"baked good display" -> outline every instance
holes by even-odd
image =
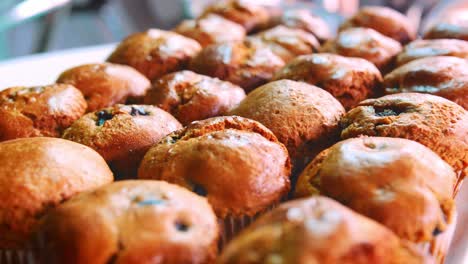
[[[144,103],[157,106],[173,115],[184,125],[186,125],[193,121],[206,119],[211,117],[223,115],[236,106],[245,98],[245,91],[240,87],[231,83],[214,78],[194,73],[186,70],[166,75],[154,82],[152,87],[147,93],[144,99]]]
[[[290,62],[284,67],[275,73],[273,80],[287,79],[305,82],[322,88],[332,95],[347,109],[349,109],[361,101],[367,98],[376,96],[380,94],[380,85],[382,81],[382,77],[378,69],[369,61],[359,58],[344,57],[340,55],[325,53],[312,54],[300,56]]]
[[[259,47],[255,45],[250,45],[247,43],[238,42],[232,43],[228,43],[214,44],[204,48],[190,63],[189,69],[195,72],[228,81],[240,86],[248,92],[269,81],[277,70],[284,66],[284,61],[276,55],[268,48]]]
[[[203,47],[217,43],[230,42],[243,41],[246,35],[245,29],[240,25],[232,21],[215,14],[209,14],[204,17],[192,20],[184,20],[179,25],[174,28],[174,31],[180,34],[195,40]]]
[[[30,247],[30,239],[38,224],[41,217],[50,209],[80,192],[91,190],[113,181],[113,175],[102,157],[90,148],[76,143],[56,138],[37,137],[33,138],[25,138],[7,141],[0,143],[0,198],[2,202],[0,206],[0,249],[22,249]]]
[[[433,56],[414,60],[395,69],[384,77],[384,81],[385,93],[390,94],[396,93],[411,92],[427,93],[437,95],[448,99],[457,103],[468,110],[468,60],[449,56]]]
[[[323,52],[337,54],[348,57],[357,57],[365,59],[375,64],[380,71],[387,72],[393,68],[394,60],[397,54],[403,49],[399,42],[380,33],[370,28],[364,28],[358,27],[356,28],[351,28],[345,29],[339,32],[335,39],[327,41],[322,47],[320,51]]]
[[[91,112],[101,108],[108,107],[118,103],[135,102],[144,95],[151,85],[148,79],[136,70],[128,66],[108,63],[96,63],[94,64],[88,64],[74,67],[65,71],[57,78],[57,83],[71,84],[82,92],[88,105],[87,112]]]
[[[61,133],[65,129],[84,114],[87,106],[86,102],[81,92],[71,85],[59,84],[33,87],[13,87],[0,91],[0,141],[10,140],[10,139],[41,136],[56,137],[60,137]]]
[[[423,38],[426,39],[457,39],[464,40],[468,41],[468,20],[467,16],[468,8],[466,7],[459,7],[461,8],[450,9],[446,12],[442,13],[439,19],[433,23],[429,29],[425,32]]]
[[[233,240],[222,253],[219,260],[220,264],[253,264],[276,263],[295,263],[299,264],[314,263],[347,263],[351,264],[392,263],[431,263],[431,258],[424,254],[405,241],[400,239],[393,233],[382,225],[349,209],[330,199],[323,197],[315,197],[307,199],[295,200],[282,205],[260,218]]]
[[[339,31],[353,27],[362,27],[371,28],[383,34],[404,44],[408,43],[416,38],[416,31],[414,27],[406,16],[391,8],[379,6],[367,6],[361,8],[358,12],[348,19],[340,26]]]
[[[404,138],[416,141],[427,147],[436,153],[446,162],[453,167],[458,176],[457,190],[460,183],[468,172],[468,112],[458,105],[444,98],[428,94],[410,93],[401,93],[363,101],[356,107],[348,112],[341,120],[342,131],[341,135],[342,139],[357,137],[361,135]]]
[[[185,69],[190,61],[201,49],[200,44],[194,40],[173,32],[156,29],[149,29],[147,31],[130,35],[119,44],[107,60],[108,62],[127,65],[134,68],[151,80],[157,79],[165,74]]]
[[[247,38],[246,41],[251,45],[269,48],[273,53],[282,58],[284,62],[288,62],[296,57],[300,55],[310,54],[317,51],[320,45],[318,41],[313,34],[307,32],[301,29],[294,29],[280,25],[275,27],[258,33]]]
[[[416,40],[408,43],[398,55],[396,60],[396,64],[400,66],[411,61],[418,59],[427,57],[440,56],[452,56],[461,58],[468,59],[468,41],[453,39],[435,39],[431,40]]]
[[[103,187],[91,192],[82,193],[54,209],[44,217],[37,236],[39,241],[44,241],[40,248],[42,263],[94,263],[98,264],[113,263],[158,263],[175,264],[182,263],[205,264],[215,263],[217,252],[217,241],[219,236],[216,218],[212,209],[205,199],[179,186],[160,181],[120,181]]]
[[[294,28],[301,29],[310,33],[311,33],[322,43],[329,39],[333,36],[329,26],[321,17],[311,14],[309,10],[305,9],[292,9],[284,11],[282,15],[277,23],[285,26],[290,28]]]
[[[147,105],[122,105],[118,104],[111,107],[98,110],[87,114],[78,120],[69,128],[63,133],[63,138],[69,140],[88,146],[98,152],[106,161],[119,179],[128,178],[136,178],[138,167],[143,157],[148,149],[166,135],[178,129],[182,128],[181,124],[172,116],[168,113],[156,107]]]
[[[255,120],[263,124],[270,129],[287,148],[290,156],[294,163],[295,171],[300,171],[307,162],[324,149],[338,141],[339,133],[338,123],[345,111],[342,105],[326,91],[317,87],[305,83],[285,80],[271,82],[256,89],[252,92],[235,108],[230,113]]]
[[[248,224],[258,215],[279,203],[280,199],[284,198],[290,189],[290,161],[286,148],[280,143],[272,132],[258,122],[245,118],[233,116],[211,118],[194,122],[182,129],[171,134],[164,138],[147,152],[140,166],[138,174],[140,179],[149,179],[162,180],[180,185],[208,199],[221,223],[221,245],[230,240],[241,228]]]

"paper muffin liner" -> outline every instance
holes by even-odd
[[[18,250],[7,250],[1,249],[0,252],[0,264],[36,264],[38,263],[34,258],[33,250],[26,249]]]
[[[464,178],[462,178],[462,171],[459,171],[457,174],[457,181],[454,188],[454,198],[455,198],[461,188],[462,184],[463,184]]]

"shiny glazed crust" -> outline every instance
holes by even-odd
[[[151,85],[148,79],[136,70],[128,66],[108,63],[101,63],[99,64],[91,64],[83,65],[69,69],[62,73],[57,80],[57,83],[63,83],[73,85],[83,93],[88,105],[87,111],[90,112],[119,103],[125,103],[128,99],[136,101],[138,97],[142,97]]]
[[[267,128],[255,121],[234,116],[212,118],[192,123],[183,129],[173,133],[164,138],[147,152],[139,168],[139,178],[163,180],[180,185],[206,197],[219,218],[229,217],[252,216],[276,203],[288,193],[290,185],[289,178],[291,166],[286,149]]]
[[[397,57],[397,65],[401,66],[402,65],[411,61],[422,58],[426,57],[441,56],[453,56],[468,59],[468,41],[453,39],[435,39],[433,40],[417,40],[413,41],[405,46],[402,51]]]
[[[86,102],[81,92],[71,85],[59,84],[35,87],[15,87],[9,88],[0,92],[0,141],[8,140],[18,138],[42,136],[55,137],[59,137],[64,130],[85,113],[86,107]]]
[[[182,124],[186,125],[193,121],[200,120],[224,114],[240,103],[245,97],[245,91],[240,87],[231,83],[219,80],[219,79],[197,74],[190,71],[181,71],[166,75],[154,82],[152,87],[145,96],[144,103],[158,106],[162,109],[169,112],[175,116]]]
[[[36,228],[40,219],[47,211],[76,194],[84,191],[91,190],[113,181],[113,176],[109,168],[100,155],[88,147],[72,142],[56,138],[35,137],[7,141],[0,143],[0,198],[2,202],[0,206],[0,249],[20,249],[27,244],[31,234]]]
[[[451,167],[429,149],[418,143],[407,139],[376,137],[362,137],[341,141],[323,152],[310,163],[300,176],[296,188],[296,196],[302,197],[317,194],[323,195],[333,198],[352,209],[377,221],[388,227],[400,237],[415,242],[432,241],[435,236],[444,231],[453,220],[454,206],[453,191],[456,180],[456,176]]]
[[[315,197],[307,199],[291,201],[282,205],[261,217],[231,242],[223,252],[219,260],[219,264],[253,264],[276,263],[293,263],[297,264],[318,263],[330,264],[339,263],[376,263],[389,264],[412,263],[416,264],[425,263],[431,263],[430,258],[424,255],[409,244],[401,240],[393,233],[382,225],[356,213],[334,201],[324,197]]]
[[[103,187],[91,192],[81,194],[68,201],[49,213],[44,219],[38,236],[40,240],[44,241],[40,250],[43,254],[43,263],[89,263],[94,264],[117,263],[157,263],[174,264],[178,263],[213,264],[217,253],[218,226],[213,211],[205,199],[175,185],[157,181],[121,181]]]
[[[321,43],[333,37],[328,24],[321,18],[317,16],[312,15],[309,10],[299,9],[293,9],[291,10],[286,10],[281,17],[278,23],[291,28],[301,29],[308,32],[313,34]]]

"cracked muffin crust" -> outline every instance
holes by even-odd
[[[224,80],[240,86],[247,92],[248,92],[269,81],[273,76],[274,72],[284,66],[284,61],[269,49],[246,44],[248,43],[234,42],[236,43],[224,43],[211,45],[203,49],[190,63],[189,69],[195,72]]]
[[[435,39],[433,40],[417,40],[413,41],[405,46],[401,52],[397,55],[396,63],[400,66],[411,61],[418,59],[427,57],[440,56],[452,56],[461,58],[468,59],[468,41],[453,39]]]
[[[307,167],[300,176],[296,188],[296,196],[301,197],[312,195],[323,195],[333,198],[357,212],[367,216],[388,227],[400,237],[415,242],[431,241],[436,236],[446,230],[447,226],[454,220],[455,204],[453,198],[453,190],[456,180],[456,176],[451,167],[436,154],[426,147],[414,141],[397,138],[373,137],[361,137],[344,140],[319,154]]]
[[[102,109],[87,114],[78,120],[69,128],[63,133],[63,138],[69,140],[88,146],[97,151],[107,162],[118,178],[136,178],[139,164],[148,149],[166,135],[182,127],[180,123],[172,116],[168,113],[154,106],[142,105],[118,105],[111,107]]]
[[[43,136],[54,137],[59,137],[63,131],[84,114],[87,106],[86,102],[81,92],[73,86],[64,84],[55,84],[51,85],[34,87],[12,87],[0,92],[0,141],[8,140],[18,138]]]
[[[468,110],[468,61],[464,59],[448,56],[436,56],[423,58],[412,61],[397,68],[384,77],[385,94],[389,94],[407,92],[412,92],[427,93],[443,97],[453,101]]]
[[[94,264],[117,263],[157,263],[174,264],[179,263],[214,264],[217,252],[218,228],[215,215],[206,200],[178,186],[160,181],[122,181],[111,184],[91,192],[83,193],[66,202],[49,213],[43,220],[38,236],[43,242],[41,251],[46,253],[41,256],[45,263],[87,263]]]
[[[317,51],[320,45],[316,38],[312,34],[300,29],[293,29],[280,25],[275,27],[258,33],[254,35],[249,36],[246,40],[250,45],[268,48],[276,55],[283,59],[284,62],[288,62],[296,57],[300,55],[310,54]]]
[[[193,121],[200,120],[216,116],[223,115],[236,106],[245,98],[245,91],[240,87],[231,83],[214,78],[202,75],[189,71],[182,71],[166,75],[154,82],[152,87],[147,93],[144,99],[145,104],[155,105],[175,116],[184,126]]]
[[[312,85],[315,85],[325,90],[335,97],[346,109],[350,109],[364,99],[375,96],[380,94],[380,85],[382,81],[382,77],[378,69],[369,61],[359,58],[350,58],[339,55],[326,53],[313,54],[300,56],[290,62],[273,76],[273,80],[287,79],[305,82]]]
[[[305,9],[292,9],[290,10],[286,10],[280,18],[277,24],[280,24],[290,28],[301,29],[307,32],[311,33],[322,43],[333,37],[329,26],[321,17],[311,14],[309,10]]]
[[[360,27],[371,28],[390,38],[394,39],[402,44],[408,43],[416,38],[416,31],[407,17],[395,10],[387,7],[377,6],[367,6],[361,8],[357,13],[347,20],[340,26],[339,31],[353,27]]]
[[[136,70],[128,66],[108,63],[100,63],[96,64],[88,64],[75,67],[67,70],[60,75],[56,82],[68,84],[72,85],[82,92],[88,104],[87,112],[91,112],[101,108],[108,107],[118,103],[124,103],[127,101],[135,101],[144,95],[151,85],[148,79]]]
[[[222,264],[253,264],[276,263],[294,263],[298,264],[315,263],[331,264],[336,263],[386,263],[390,264],[409,263],[417,264],[424,263],[431,263],[431,259],[408,243],[400,239],[386,227],[343,206],[337,202],[325,197],[315,197],[306,199],[296,200],[283,204],[260,218],[233,240],[223,252],[218,262]]]
[[[203,47],[205,47],[211,44],[229,42],[243,41],[246,35],[246,31],[241,25],[215,14],[209,14],[203,17],[193,20],[183,20],[174,30],[175,32],[195,40]]]
[[[381,72],[387,72],[393,68],[395,56],[403,49],[399,42],[380,33],[370,28],[362,28],[358,27],[356,28],[351,28],[345,29],[338,33],[336,38],[325,43],[319,52],[325,52],[337,54],[348,57],[356,57],[365,59],[373,63]]]
[[[0,143],[0,200],[0,245],[0,249],[21,249],[28,245],[32,234],[36,229],[42,216],[50,209],[73,196],[81,192],[94,189],[113,181],[113,175],[106,163],[98,153],[88,147],[72,142],[56,138],[36,137],[11,140]]]
[[[341,137],[345,139],[362,135],[385,137],[393,137],[404,138],[416,141],[424,145],[436,153],[451,166],[459,176],[459,180],[463,179],[468,172],[468,112],[458,105],[444,98],[427,94],[409,93],[401,93],[363,101],[356,107],[348,112],[342,119],[340,124],[342,128]]]
[[[200,44],[194,40],[173,32],[156,29],[150,29],[144,32],[138,33],[129,36],[120,43],[107,60],[108,62],[127,65],[132,67],[147,77],[151,81],[160,77],[165,74],[185,69],[189,62],[201,49]]]

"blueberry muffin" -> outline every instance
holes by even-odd
[[[277,70],[284,66],[284,61],[276,55],[268,48],[259,47],[255,45],[249,45],[248,43],[234,42],[211,45],[203,49],[192,61],[189,68],[195,72],[231,82],[244,88],[248,92],[261,85],[269,81]]]
[[[168,73],[185,69],[190,61],[201,49],[200,44],[194,40],[183,36],[176,33],[157,29],[150,29],[145,32],[137,33],[129,36],[120,43],[107,60],[112,63],[123,64],[128,65],[134,68],[151,80],[156,79]]]
[[[71,85],[61,84],[33,87],[15,87],[9,88],[0,92],[0,141],[8,140],[18,138],[43,136],[52,137],[59,137],[63,131],[84,114],[87,106],[85,99],[80,91]]]
[[[90,112],[119,103],[132,102],[136,102],[144,95],[151,85],[148,79],[136,70],[128,66],[108,63],[99,63],[97,64],[90,64],[78,66],[67,70],[58,77],[57,83],[63,83],[73,85],[82,92],[88,105],[87,111]]]
[[[350,109],[361,101],[367,98],[376,96],[380,94],[380,85],[382,81],[382,77],[378,69],[369,61],[359,58],[353,58],[327,53],[313,54],[300,56],[290,62],[276,73],[273,79],[276,80],[287,79],[305,82],[312,85],[315,85],[325,90],[335,97],[346,109]]]
[[[202,75],[189,71],[182,71],[166,75],[154,82],[152,87],[145,96],[144,103],[158,106],[162,109],[169,112],[177,118],[182,124],[186,125],[193,121],[200,120],[224,114],[240,103],[245,97],[245,91],[240,87],[231,83],[214,78]]]
[[[280,25],[273,28],[248,37],[246,41],[253,45],[269,48],[273,53],[282,58],[284,62],[288,62],[296,57],[300,55],[310,54],[318,50],[320,44],[312,34],[300,29],[293,29]]]
[[[314,197],[307,199],[291,201],[282,205],[259,219],[230,243],[220,256],[219,263],[224,264],[256,264],[279,263],[293,263],[297,264],[316,263],[331,264],[335,263],[360,264],[382,263],[395,264],[406,263],[410,264],[431,263],[431,259],[405,241],[400,239],[388,229],[378,223],[351,210],[330,199],[323,197]]]
[[[25,138],[7,141],[0,143],[0,198],[2,202],[0,206],[0,249],[23,249],[29,246],[31,235],[37,227],[40,218],[50,209],[80,192],[94,189],[113,181],[113,176],[109,168],[100,155],[88,147],[72,142],[55,138],[36,137],[34,138]]]
[[[217,43],[230,42],[243,41],[246,35],[246,31],[241,25],[215,14],[209,14],[203,17],[193,20],[183,20],[174,30],[175,32],[195,40],[203,47]]]
[[[310,14],[309,10],[303,9],[291,9],[285,11],[278,22],[280,24],[290,28],[302,29],[303,30],[313,34],[318,40],[322,43],[331,38],[332,38],[332,33],[330,28],[328,24],[320,17]]]
[[[357,57],[362,58],[374,63],[380,71],[387,72],[394,67],[394,60],[397,54],[403,49],[399,42],[380,33],[370,28],[358,28],[351,28],[345,29],[338,33],[336,38],[325,43],[325,45],[321,48],[321,52],[325,52],[337,54],[348,57]]]
[[[182,127],[180,123],[172,116],[168,113],[154,106],[142,105],[118,105],[111,107],[98,110],[87,114],[78,120],[69,128],[63,133],[63,138],[69,140],[88,146],[96,151],[106,160],[118,179],[129,178],[135,178],[139,164],[148,149],[166,135]]]
[[[339,31],[353,27],[360,27],[371,28],[386,36],[396,40],[401,43],[404,44],[408,43],[416,38],[416,30],[407,17],[397,11],[387,7],[375,6],[367,6],[360,9],[355,15],[348,19],[340,26]]]
[[[213,118],[194,122],[182,129],[171,134],[164,138],[147,152],[140,166],[138,174],[140,179],[149,179],[162,180],[180,185],[208,199],[221,223],[222,237],[221,245],[231,238],[241,229],[248,224],[257,216],[278,203],[288,192],[290,188],[290,160],[286,149],[277,139],[272,132],[258,122],[244,118],[231,116]]]
[[[117,263],[155,263],[174,264],[179,263],[210,264],[215,262],[217,252],[218,228],[215,216],[212,209],[205,199],[194,194],[178,186],[160,181],[121,181],[103,187],[91,192],[80,194],[51,211],[44,217],[37,236],[42,243],[39,252],[44,263],[87,263],[94,264]]]
[[[397,55],[396,63],[400,66],[411,61],[418,59],[427,57],[440,56],[453,56],[465,59],[468,59],[468,41],[453,39],[435,39],[433,40],[417,40],[413,41],[405,46],[401,52]]]
[[[433,56],[414,60],[395,69],[384,77],[384,81],[385,93],[390,94],[396,93],[411,92],[427,93],[437,95],[448,99],[457,103],[468,110],[468,61],[464,59],[448,56]]]

